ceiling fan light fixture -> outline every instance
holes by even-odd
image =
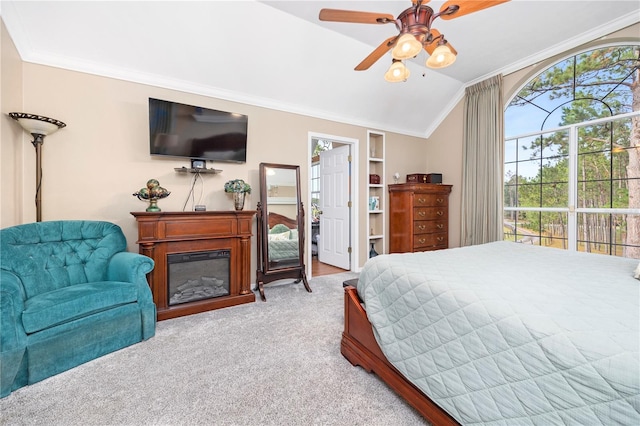
[[[392,65],[385,74],[385,79],[391,82],[404,81],[409,77],[409,72],[403,64],[395,63],[416,57],[423,49],[430,55],[425,65],[431,68],[443,68],[455,63],[457,53],[455,49],[449,45],[440,32],[431,26],[436,17],[447,20],[456,18],[510,1],[506,0],[447,0],[436,14],[431,7],[426,5],[430,0],[412,0],[412,6],[406,9],[395,18],[390,14],[334,9],[321,9],[319,16],[320,21],[345,22],[363,24],[395,24],[398,34],[388,38],[377,47],[359,64],[355,67],[355,71],[362,71],[367,69],[391,50],[393,61]]]
[[[423,47],[422,43],[411,33],[406,33],[400,36],[396,44],[392,51],[392,56],[394,59],[403,60],[415,57],[419,53],[420,53]]]
[[[436,69],[446,67],[454,63],[456,59],[456,56],[446,44],[439,44],[427,60],[426,62],[426,66]]]
[[[385,80],[389,82],[402,82],[407,80],[410,74],[410,72],[402,62],[394,59],[392,64],[384,76]]]

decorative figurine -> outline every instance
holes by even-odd
[[[164,198],[168,197],[171,192],[160,186],[159,181],[155,179],[151,179],[147,181],[146,188],[139,189],[141,190],[131,195],[135,196],[141,200],[149,201],[149,207],[145,210],[148,212],[160,212],[161,210],[157,205],[157,201]]]

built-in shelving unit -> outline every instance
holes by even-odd
[[[367,216],[368,246],[367,248],[370,258],[372,253],[372,248],[378,254],[385,254],[385,214],[386,202],[385,179],[385,134],[381,132],[367,130],[367,147],[368,159],[367,164],[368,182],[367,191],[368,195]],[[379,177],[379,180],[373,176]]]

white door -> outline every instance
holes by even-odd
[[[320,184],[321,192],[319,209],[322,213],[320,217],[320,227],[318,247],[318,261],[329,264],[343,269],[350,270],[350,255],[349,251],[350,243],[349,203],[350,193],[350,166],[349,161],[350,145],[345,145],[320,153]]]

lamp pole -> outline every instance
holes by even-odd
[[[42,222],[42,210],[41,195],[42,173],[42,147],[45,135],[36,133],[31,133],[34,138],[32,143],[35,148],[36,152],[36,193],[35,197],[36,213],[36,222]]]

